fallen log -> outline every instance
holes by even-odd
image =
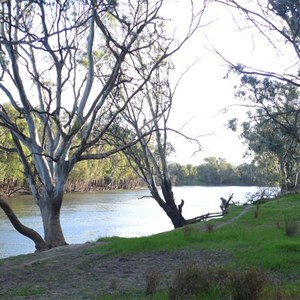
[[[186,220],[187,224],[192,224],[203,221],[206,221],[213,218],[221,217],[228,213],[228,210],[227,210],[230,204],[230,200],[231,202],[233,197],[233,192],[227,200],[222,197],[219,199],[221,199],[221,203],[220,208],[221,208],[221,212],[209,213],[195,217],[191,219]]]

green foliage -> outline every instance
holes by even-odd
[[[241,77],[241,83],[236,93],[236,97],[248,102],[250,101],[255,108],[248,112],[248,120],[242,124],[242,132],[241,136],[246,142],[250,151],[255,154],[255,162],[259,169],[264,171],[268,170],[269,176],[264,179],[267,181],[275,177],[279,178],[281,186],[286,190],[293,190],[297,186],[297,182],[299,171],[299,158],[300,150],[298,141],[299,139],[299,90],[295,85],[274,80],[267,77],[260,78],[260,77],[243,74]],[[236,120],[231,120],[228,125],[234,130],[236,130]]]
[[[1,171],[0,176],[0,180],[8,179],[12,179],[22,181],[25,179],[23,173],[23,169],[18,156],[17,152],[14,152],[14,146],[13,139],[9,130],[5,127],[0,126],[0,143],[1,147],[8,149],[9,151],[2,149],[0,151],[0,165]],[[9,117],[16,125],[21,133],[27,132],[27,127],[23,116],[18,113],[10,104],[7,103],[3,105],[3,108]],[[26,154],[29,151],[24,150]]]
[[[230,184],[238,181],[238,176],[236,168],[224,159],[213,157],[209,157],[204,160],[204,163],[197,168],[198,181],[208,183],[208,185],[215,185]]]
[[[175,163],[169,165],[169,170],[173,185],[247,185],[270,186],[277,186],[280,178],[278,172],[271,165],[266,168],[266,164],[261,164],[257,163],[257,160],[250,164],[244,163],[238,166],[235,166],[229,163],[224,159],[213,157],[207,157],[201,165],[197,166],[187,165],[185,166]],[[262,162],[266,163],[266,160],[262,158]],[[274,162],[274,158],[273,160],[267,160]]]
[[[216,185],[223,184],[228,185],[232,184],[241,185],[263,185],[267,183],[271,185],[277,181],[271,176],[273,168],[260,167],[259,170],[253,165],[244,164],[237,167],[220,158],[210,157],[205,159],[204,163],[196,167],[190,164],[185,166],[178,164],[173,164],[169,165],[169,171],[174,185]],[[111,157],[99,160],[81,161],[75,165],[69,176],[69,180],[85,181],[102,180],[112,188],[122,186],[122,182],[128,182],[137,180],[137,175],[133,170],[134,162],[127,163],[130,157],[126,157],[123,153],[119,153]],[[20,181],[24,181],[23,169],[17,153],[1,151],[0,160],[0,167],[2,171],[0,175],[0,180],[9,179],[14,179]],[[11,120],[17,125],[20,131],[24,133],[28,130],[23,116],[13,108],[12,104],[5,104],[4,107]],[[0,127],[0,142],[1,146],[11,149],[15,146],[8,128]],[[139,161],[143,160],[141,149],[136,145],[132,149]],[[118,130],[119,134],[125,134],[130,135],[129,131],[124,130],[117,126],[110,130]],[[78,131],[76,139],[78,144],[84,133],[85,127]],[[153,140],[148,149],[152,149],[155,156],[158,153]],[[104,55],[101,51],[97,51],[93,54],[100,59]],[[174,150],[170,144],[167,144],[167,155]],[[43,132],[42,127],[36,129],[42,138]],[[102,146],[101,150],[108,151],[110,146],[106,145]],[[89,153],[97,153],[97,147],[90,149]],[[112,133],[116,136],[116,131]],[[265,177],[270,179],[265,181]]]

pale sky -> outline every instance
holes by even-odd
[[[184,78],[175,97],[170,127],[180,129],[182,125],[191,120],[184,128],[183,132],[188,135],[194,137],[201,135],[207,135],[198,139],[202,147],[202,151],[193,156],[193,152],[198,148],[182,138],[172,138],[171,141],[177,152],[172,161],[184,164],[200,165],[205,157],[212,156],[224,158],[229,162],[237,165],[245,161],[243,157],[246,148],[238,137],[238,133],[228,130],[224,126],[230,118],[236,117],[241,120],[245,118],[246,109],[234,105],[241,102],[234,98],[234,86],[240,81],[236,78],[223,79],[227,71],[227,65],[219,56],[212,51],[214,47],[227,59],[235,63],[240,63],[261,69],[280,71],[285,66],[284,59],[268,42],[253,30],[251,34],[248,30],[239,31],[228,10],[225,6],[214,4],[209,7],[205,14],[204,23],[213,22],[199,31],[180,53],[173,58],[178,72],[185,70],[188,66],[198,59],[200,59]],[[230,106],[226,114],[221,111]],[[294,57],[287,55],[288,59]]]
[[[234,86],[239,83],[237,78],[224,79],[228,69],[227,65],[217,54],[213,52],[213,48],[217,49],[226,59],[235,63],[240,63],[266,70],[275,69],[275,71],[280,69],[282,56],[272,48],[269,42],[254,31],[251,33],[246,29],[242,31],[238,29],[227,7],[221,4],[211,3],[205,13],[202,24],[209,24],[199,30],[193,37],[172,59],[176,66],[175,77],[178,76],[197,60],[197,62],[184,77],[176,93],[169,126],[177,130],[183,128],[182,132],[191,137],[199,137],[199,142],[202,147],[202,151],[192,155],[198,149],[196,145],[181,137],[176,136],[170,136],[170,140],[176,150],[176,154],[170,160],[178,163],[200,165],[205,157],[214,156],[224,158],[229,162],[238,165],[244,161],[243,155],[246,149],[239,138],[238,134],[226,129],[225,125],[230,118],[237,117],[241,119],[245,116],[246,109],[237,106],[238,101],[234,97]],[[176,33],[183,34],[182,30],[187,27],[189,19],[189,0],[169,0],[166,9],[169,18],[174,20],[173,24],[177,29]],[[292,55],[286,55],[289,61]],[[222,111],[228,107],[226,114]],[[239,17],[238,22],[242,21],[242,17]],[[241,26],[246,27],[244,22]]]

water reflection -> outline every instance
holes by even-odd
[[[136,191],[108,191],[99,193],[77,194],[69,194],[65,195],[61,216],[62,225],[66,239],[70,243],[82,243],[88,241],[95,240],[100,237],[111,236],[134,237],[148,235],[172,229],[172,224],[158,205],[150,198],[140,198],[149,195],[148,190],[140,190]],[[257,191],[257,187],[175,187],[174,193],[179,204],[181,199],[185,199],[185,205],[183,209],[183,213],[186,218],[189,218],[209,212],[219,211],[220,197],[227,198],[232,191],[235,195],[234,200],[244,202],[246,192],[253,192]],[[0,258],[20,254],[34,252],[34,246],[32,242],[15,231],[1,209],[0,211]],[[33,228],[41,234],[43,234],[42,225],[39,210],[31,196],[24,196],[9,199],[9,203],[21,221],[27,226]]]

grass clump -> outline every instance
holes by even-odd
[[[213,232],[215,229],[214,225],[212,221],[208,221],[207,223],[206,221],[206,228],[207,232]]]
[[[115,291],[119,289],[120,285],[120,283],[118,279],[114,278],[112,278],[110,282],[110,286],[109,287],[110,289]]]
[[[23,286],[25,287],[21,287],[10,292],[10,294],[11,296],[22,297],[39,296],[43,294],[44,290],[40,287],[28,286]]]
[[[230,284],[231,286],[232,296],[234,300],[257,300],[262,298],[262,295],[267,282],[265,274],[260,269],[256,268],[250,268],[249,270],[245,271],[234,272],[231,276]]]
[[[152,295],[159,289],[161,280],[161,273],[155,270],[149,270],[146,275],[146,285],[145,294],[146,296],[151,295]]]
[[[169,288],[169,299],[172,300],[195,299],[219,299],[223,298],[235,300],[256,300],[263,299],[265,290],[267,285],[267,281],[264,272],[256,268],[250,268],[244,271],[239,271],[217,267],[212,267],[191,265],[179,270],[178,270]]]
[[[215,286],[215,282],[213,274],[213,269],[208,267],[203,267],[195,265],[191,265],[177,271],[173,281],[169,289],[169,299],[172,300],[191,299],[197,296],[197,297],[202,296],[208,293]]]
[[[298,224],[297,222],[293,220],[290,220],[285,222],[285,232],[286,236],[291,236],[289,237],[296,236],[298,232]]]

